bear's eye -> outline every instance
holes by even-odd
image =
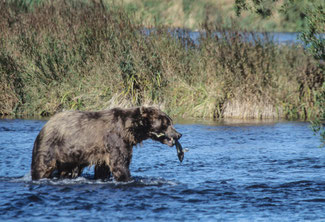
[[[163,124],[161,125],[166,126],[168,125],[167,119],[164,118],[162,122]]]
[[[166,128],[171,125],[172,125],[171,121],[167,118],[163,118],[163,125],[167,127]]]
[[[153,128],[158,130],[159,129],[160,129],[162,125],[162,121],[158,119],[159,120],[155,120],[152,125]]]

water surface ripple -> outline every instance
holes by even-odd
[[[292,122],[230,124],[215,123],[203,124],[177,124],[176,127],[183,135],[181,142],[184,148],[189,148],[181,165],[178,160],[175,148],[170,148],[152,141],[145,141],[142,146],[135,148],[131,170],[133,181],[126,183],[118,183],[110,181],[93,180],[93,168],[85,170],[80,178],[70,180],[46,179],[33,182],[29,174],[33,141],[46,121],[30,120],[0,120],[0,221],[202,221],[302,221],[306,220],[317,221],[325,221],[325,150],[318,147],[320,145],[319,140],[310,129],[308,123]]]

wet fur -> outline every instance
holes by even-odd
[[[132,157],[132,152],[133,146],[149,138],[165,143],[167,138],[179,139],[181,135],[173,128],[171,119],[164,113],[157,108],[149,107],[138,107],[129,109],[114,108],[110,110],[95,112],[67,111],[57,114],[48,121],[40,132],[35,141],[33,150],[31,170],[32,179],[50,178],[56,175],[61,178],[74,178],[79,176],[85,167],[95,165],[95,179],[108,179],[112,173],[116,181],[128,181],[131,177],[129,169]],[[158,138],[155,135],[161,133],[167,135],[166,138]]]

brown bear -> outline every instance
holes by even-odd
[[[116,181],[129,181],[131,177],[129,167],[132,157],[132,152],[133,146],[142,142],[142,141],[150,138],[172,147],[179,140],[182,135],[173,128],[172,119],[159,109],[152,107],[137,107],[128,109],[114,108],[109,110],[94,112],[70,111],[63,112],[55,115],[46,123],[35,140],[33,149],[31,169],[31,175],[33,180],[37,180],[43,178],[50,178],[56,175],[60,178],[74,178],[80,175],[85,167],[95,165],[95,171],[94,175],[95,179],[109,179],[111,172]]]

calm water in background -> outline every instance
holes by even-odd
[[[242,40],[253,41],[253,39],[266,40],[267,42],[271,41],[277,44],[283,45],[292,44],[297,44],[304,45],[303,41],[300,38],[300,33],[298,32],[263,32],[265,33],[259,32],[240,32],[238,33],[242,35]],[[201,36],[206,36],[206,32],[202,31],[193,31],[181,29],[171,29],[169,31],[172,36],[182,39],[186,38],[187,39],[189,38],[194,44],[199,45]],[[154,34],[156,30],[157,29],[145,29],[141,31],[146,35],[153,34]],[[325,39],[325,33],[322,33],[317,35],[318,40],[319,39]],[[213,36],[217,36],[222,37],[221,33],[217,32],[212,34]]]
[[[266,34],[268,38],[274,42],[280,44],[302,44],[302,42],[299,38],[299,33],[293,32],[275,32],[263,33],[255,32],[250,34],[248,32],[247,34],[243,36],[250,37],[252,37],[246,40],[251,41],[253,40],[252,35],[259,38],[262,40],[266,38],[265,34]],[[198,32],[192,31],[193,32],[189,32],[189,36],[196,44],[200,42],[198,40],[202,34],[202,32]],[[321,38],[325,38],[325,34],[321,34]],[[214,35],[220,36],[219,32]],[[180,35],[183,36],[181,31]]]
[[[28,120],[0,120],[0,221],[144,221],[284,221],[300,221],[304,220],[325,221],[325,149],[319,149],[320,142],[310,129],[308,123],[296,122],[256,123],[231,123],[177,124],[176,128],[184,135],[180,141],[184,147],[189,148],[181,165],[178,161],[176,150],[152,141],[144,141],[143,146],[135,148],[131,169],[133,181],[129,183],[117,183],[113,181],[102,182],[93,179],[93,169],[87,169],[80,178],[72,180],[43,180],[33,183],[29,174],[33,141],[46,121]]]

